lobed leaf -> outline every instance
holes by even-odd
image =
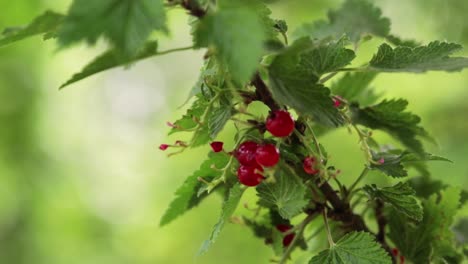
[[[281,170],[276,173],[274,182],[262,182],[257,188],[257,194],[260,199],[259,204],[263,206],[277,210],[283,219],[289,219],[299,214],[307,203],[308,202],[305,198],[306,192],[306,188],[299,178],[293,174],[289,174]]]
[[[373,184],[364,186],[363,189],[372,199],[379,199],[382,201],[391,205],[398,211],[417,221],[421,221],[423,216],[423,210],[416,197],[415,196],[415,190],[407,183],[400,182],[395,185],[391,187],[386,187],[380,188]]]
[[[418,137],[429,137],[427,132],[419,124],[421,120],[419,116],[413,114],[405,111],[408,104],[407,100],[401,99],[396,100],[385,100],[376,105],[360,109],[356,106],[352,106],[353,116],[353,120],[355,123],[363,125],[372,129],[379,129],[387,132],[398,140],[412,151],[422,155],[424,152],[423,146]]]
[[[270,88],[274,98],[279,102],[295,109],[302,114],[312,115],[319,122],[331,126],[337,126],[343,123],[343,118],[334,106],[331,98],[329,89],[318,83],[320,76],[325,73],[334,71],[350,63],[355,56],[354,52],[344,47],[346,41],[342,40],[328,43],[323,42],[317,43],[312,41],[308,38],[303,38],[296,41],[287,49],[278,55],[274,59],[269,68],[270,78],[271,84]]]
[[[392,262],[391,258],[385,250],[375,241],[375,237],[368,233],[364,232],[353,232],[346,235],[328,249],[321,252],[310,260],[308,264],[347,264],[351,263],[368,264],[391,264]]]

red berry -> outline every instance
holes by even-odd
[[[238,148],[235,153],[235,157],[236,157],[241,165],[245,165],[252,166],[257,165],[255,158],[257,147],[258,149],[258,145],[256,142],[250,141],[244,141]]]
[[[397,256],[399,255],[399,250],[397,248],[393,248],[392,251],[392,255],[396,257]]]
[[[283,238],[283,246],[286,247],[290,245],[294,239],[295,235],[296,234],[292,233],[287,235]],[[288,225],[282,224],[280,224],[276,226],[277,230],[278,230],[283,233],[287,232],[288,231],[293,227]]]
[[[277,137],[286,137],[292,134],[292,133],[294,129],[295,123],[293,118],[289,112],[284,110],[277,110],[273,112],[272,112],[267,119],[266,124],[266,129],[273,135]]]
[[[274,166],[279,162],[280,156],[278,148],[276,148],[276,146],[272,144],[264,144],[266,145],[259,146],[256,151],[256,162],[261,165],[265,167],[270,167]]]
[[[168,149],[169,147],[169,145],[167,144],[161,144],[159,147],[160,150],[164,151]]]
[[[317,161],[315,157],[306,157],[303,162],[303,168],[306,173],[311,175],[319,173],[319,171],[320,170],[316,169],[316,165]]]
[[[402,254],[400,257],[400,264],[404,264],[405,262],[405,258]]]
[[[257,164],[258,165],[250,166],[242,165],[238,168],[237,175],[237,176],[241,184],[251,187],[252,187],[256,186],[261,183],[264,178],[264,176],[257,172],[263,172],[263,171],[262,167]]]
[[[385,159],[384,158],[380,158],[378,161],[379,164],[383,165],[385,163]]]
[[[222,151],[223,149],[224,142],[223,144],[223,142],[215,141],[210,144],[210,145],[213,151],[213,152],[217,153]]]
[[[335,108],[339,108],[341,105],[341,101],[337,99],[333,98],[334,106]]]

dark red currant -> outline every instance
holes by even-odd
[[[399,250],[396,248],[394,248],[390,251],[392,251],[392,255],[396,257],[397,256],[399,255]]]
[[[256,159],[257,163],[265,167],[270,167],[274,166],[279,162],[280,156],[278,148],[276,148],[276,146],[272,144],[266,144],[258,147],[256,151]]]
[[[161,144],[159,147],[160,150],[164,151],[168,149],[169,147],[169,145],[167,144]]]
[[[319,171],[320,170],[316,169],[317,161],[315,157],[306,157],[303,162],[303,168],[306,173],[311,175],[319,173]]]
[[[295,123],[293,118],[289,112],[284,110],[277,110],[272,112],[271,112],[269,116],[266,121],[266,129],[273,135],[277,137],[286,137],[292,134],[292,133],[294,129]]]
[[[235,156],[241,165],[244,165],[253,166],[257,164],[255,159],[256,151],[258,147],[258,143],[251,141],[244,141],[238,148],[235,152]]]
[[[220,152],[224,149],[223,148],[224,143],[223,142],[215,141],[211,143],[210,142],[211,149],[212,147],[213,152],[218,153],[216,152]]]
[[[283,246],[286,247],[290,245],[294,239],[295,235],[296,234],[292,233],[287,235],[283,238]],[[280,224],[276,226],[277,230],[278,230],[283,233],[287,232],[288,231],[293,227],[288,225],[282,224]]]
[[[239,182],[247,186],[252,187],[256,186],[262,182],[264,178],[264,176],[259,173],[263,172],[263,168],[259,165],[257,164],[252,166],[242,165],[238,168],[237,175]]]

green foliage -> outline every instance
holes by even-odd
[[[242,188],[240,184],[236,184],[230,189],[229,194],[224,202],[221,215],[219,220],[214,227],[209,239],[204,242],[198,253],[200,255],[206,253],[211,245],[215,242],[225,224],[229,219],[235,211],[237,207],[244,192],[245,188]]]
[[[370,62],[370,66],[372,70],[387,72],[413,72],[438,71],[458,71],[468,66],[468,59],[459,57],[448,57],[453,53],[462,49],[461,45],[453,43],[434,41],[425,46],[411,47],[404,46],[393,48],[386,44],[382,44],[379,49]]]
[[[229,157],[223,153],[212,153],[206,161],[202,163],[199,170],[196,171],[186,179],[182,186],[179,187],[175,193],[175,197],[162,217],[160,223],[161,226],[167,225],[178,217],[198,204],[203,197],[197,197],[197,191],[203,183],[199,182],[199,178],[202,178],[206,180],[213,179],[221,175],[222,172],[217,169],[225,167],[228,162]]]
[[[3,33],[3,38],[0,38],[0,47],[5,46],[18,41],[37,35],[44,34],[44,39],[49,38],[55,34],[55,32],[62,22],[64,17],[63,15],[56,13],[52,11],[48,11],[34,19],[31,23],[24,27],[20,27],[10,28],[5,29]]]
[[[367,185],[363,187],[364,191],[373,199],[379,199],[386,203],[390,204],[398,211],[413,219],[418,221],[422,220],[423,214],[423,210],[415,196],[415,192],[408,183],[399,182],[395,185],[391,187],[386,187],[380,188],[373,184],[371,185]]]
[[[321,39],[330,37],[339,38],[345,33],[350,39],[350,40],[356,43],[360,41],[362,37],[368,34],[381,37],[386,37],[390,31],[390,21],[387,17],[382,17],[382,11],[366,0],[346,0],[342,6],[337,10],[331,10],[328,14],[328,21],[320,20],[313,23],[308,23],[300,27],[296,33],[296,35],[304,36],[306,35]]]
[[[98,1],[78,0],[74,0],[62,25],[59,31],[58,39],[61,45],[66,46],[84,40],[93,45],[100,37],[104,37],[108,40],[125,56],[132,56],[142,49],[150,34],[154,30],[166,30],[165,19],[165,12],[162,0],[102,0]]]
[[[405,257],[415,263],[430,263],[439,261],[445,257],[450,257],[450,255],[456,255],[456,251],[453,247],[453,234],[450,229],[454,220],[454,216],[458,210],[460,198],[460,190],[453,188],[447,188],[438,195],[434,194],[427,200],[423,202],[424,213],[422,222],[415,225],[410,222],[402,215],[396,212],[389,213],[390,238],[396,245]]]
[[[421,139],[432,140],[422,126],[420,116],[407,111],[408,102],[403,99],[381,99],[385,94],[377,94],[370,85],[377,75],[386,72],[458,71],[468,66],[468,58],[452,56],[462,48],[459,44],[435,41],[425,46],[390,34],[390,21],[368,0],[345,0],[341,7],[328,13],[328,19],[306,24],[297,31],[300,37],[290,44],[288,40],[289,27],[286,21],[272,19],[268,1],[254,0],[170,0],[102,0],[98,1],[74,0],[67,14],[63,15],[48,11],[23,28],[11,28],[5,31],[0,46],[43,33],[45,38],[57,37],[62,48],[85,40],[91,46],[102,38],[110,42],[111,47],[70,78],[62,87],[66,86],[108,69],[128,65],[147,58],[182,50],[206,48],[203,66],[198,80],[191,90],[188,99],[192,104],[185,114],[173,124],[170,133],[191,132],[190,142],[177,141],[168,147],[180,150],[169,154],[181,153],[188,147],[204,146],[217,138],[229,121],[235,126],[234,146],[218,153],[211,152],[202,166],[185,180],[161,219],[160,225],[164,226],[197,205],[213,192],[225,193],[221,215],[210,236],[203,244],[199,253],[204,254],[218,237],[225,224],[230,220],[247,188],[239,184],[253,185],[263,177],[254,191],[258,198],[257,207],[246,215],[233,221],[251,229],[273,249],[280,264],[286,264],[295,249],[308,249],[305,238],[314,236],[325,228],[331,247],[311,259],[309,263],[393,263],[386,249],[395,246],[413,263],[460,263],[462,259],[450,229],[456,212],[468,197],[467,193],[447,187],[445,183],[429,179],[428,161],[450,161],[444,158],[426,153]],[[351,186],[343,184],[341,175],[336,167],[334,156],[321,140],[323,134],[343,125],[357,132],[361,149],[366,158],[365,170]],[[193,43],[184,47],[158,51],[158,45],[163,40],[149,41],[152,31],[167,32],[165,12],[174,7],[181,7],[190,15],[189,24],[192,29]],[[355,189],[370,168],[395,178],[412,176],[410,168],[415,168],[423,177],[381,188],[374,183]],[[368,64],[348,67],[359,54],[360,44],[373,36],[392,44],[383,43]],[[285,128],[268,121],[278,117],[275,112],[280,109],[290,112],[296,123],[289,122],[290,135],[279,139],[271,130]],[[271,144],[279,149],[280,163],[256,169],[248,162],[265,164],[277,158],[274,147],[247,151],[236,149],[248,139],[260,145]],[[369,130],[382,130],[395,138],[404,147],[402,151],[376,141]],[[379,205],[371,216],[354,209],[369,204],[354,195],[363,189],[370,198],[378,201]],[[254,101],[261,101],[269,109],[260,113],[258,105],[248,106]],[[242,163],[247,173],[238,179],[234,174]],[[345,234],[337,243],[333,242],[329,221],[335,234]],[[330,86],[326,83],[341,72],[347,72]],[[377,235],[365,231],[373,230],[376,223],[379,228]],[[242,180],[244,176],[256,178],[250,182]],[[325,218],[323,222],[313,220],[321,215]]]
[[[342,237],[335,245],[331,245],[330,249],[321,252],[310,260],[309,264],[346,264],[350,263],[369,264],[388,264],[392,263],[391,258],[379,244],[375,242],[375,238],[371,234],[364,232],[353,232]]]
[[[373,129],[378,129],[386,131],[397,139],[408,148],[412,151],[420,154],[424,152],[423,146],[418,137],[428,137],[427,131],[419,125],[421,120],[419,116],[413,114],[405,111],[409,102],[403,99],[399,99],[397,100],[385,100],[376,105],[364,108],[353,107],[353,121],[357,123]]]
[[[301,182],[299,178],[293,174],[285,171],[278,171],[275,175],[274,182],[264,182],[257,187],[258,196],[260,197],[259,204],[263,206],[277,210],[282,217],[286,219],[289,219],[299,214],[307,203],[306,197],[306,187]]]
[[[127,65],[133,62],[137,61],[153,56],[157,53],[157,49],[158,45],[156,41],[152,41],[145,44],[144,48],[137,54],[133,57],[124,57],[120,56],[120,52],[118,50],[114,49],[107,51],[94,59],[93,61],[89,63],[83,68],[81,72],[74,74],[70,79],[60,86],[61,89],[69,85],[84,79],[95,74],[117,67]]]
[[[314,42],[308,38],[302,38],[293,43],[290,47],[277,56],[269,67],[270,79],[272,86],[270,87],[274,98],[279,102],[290,106],[302,114],[312,115],[318,121],[326,125],[337,126],[343,123],[343,118],[333,106],[333,102],[330,96],[330,90],[317,82],[321,76],[326,73],[334,71],[350,63],[355,57],[354,52],[344,47],[345,42],[343,39],[335,42]]]
[[[378,97],[373,91],[370,85],[377,75],[377,72],[356,72],[354,73],[347,73],[341,78],[331,86],[332,93],[341,97],[352,103],[358,103],[361,105],[369,105],[374,103],[377,101]]]
[[[214,47],[219,55],[221,64],[226,65],[234,80],[243,83],[247,82],[253,74],[259,63],[263,50],[263,44],[266,39],[266,28],[259,15],[256,11],[251,9],[250,5],[241,1],[238,3],[232,3],[228,0],[220,0],[220,7],[218,11],[203,18],[197,26],[194,40],[197,47]]]

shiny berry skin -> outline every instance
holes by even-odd
[[[319,170],[317,169],[316,168],[317,161],[315,157],[306,157],[303,162],[303,168],[306,173],[311,175],[319,173]]]
[[[262,182],[264,178],[259,172],[263,172],[263,168],[257,164],[252,166],[242,165],[238,168],[237,175],[238,179],[240,183],[246,186],[252,187],[256,186]]]
[[[296,234],[292,233],[287,235],[283,238],[283,246],[286,247],[290,245],[294,239],[295,235]],[[288,231],[293,227],[288,225],[282,224],[280,224],[276,226],[276,229],[283,233],[287,232]]]
[[[223,147],[224,143],[219,141],[215,141],[211,143],[210,142],[211,149],[212,147],[213,152],[217,153],[222,151],[223,149]]]
[[[258,147],[258,143],[251,141],[244,141],[238,148],[235,152],[235,156],[241,165],[253,166],[257,165],[256,158],[255,160],[256,151]]]
[[[277,110],[272,112],[271,112],[269,116],[266,121],[266,128],[273,136],[280,137],[286,137],[292,134],[293,130],[294,130],[295,122],[293,118],[289,112],[284,110]]]
[[[167,144],[161,144],[159,147],[160,150],[164,151],[168,149],[169,147],[169,145]]]
[[[255,157],[258,164],[265,167],[270,167],[274,166],[278,163],[280,158],[280,154],[278,149],[275,145],[271,144],[264,144],[266,145],[262,145],[257,148]]]

